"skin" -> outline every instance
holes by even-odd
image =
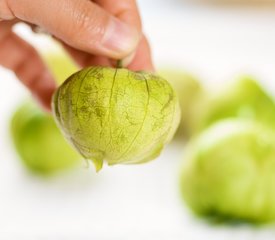
[[[30,25],[31,27],[38,26],[44,29],[60,42],[78,64],[82,67],[93,65],[97,65],[110,66],[114,65],[114,59],[123,59],[123,65],[134,71],[139,70],[145,70],[150,71],[154,70],[149,45],[142,31],[142,26],[139,12],[137,6],[136,1],[132,0],[117,1],[107,0],[97,0],[93,1],[83,0],[35,0],[0,0],[0,65],[13,71],[21,82],[26,86],[46,109],[50,111],[50,103],[51,97],[56,88],[55,82],[53,77],[44,63],[34,48],[14,33],[12,31],[13,25],[19,22],[24,22]]]

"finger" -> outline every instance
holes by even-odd
[[[152,60],[151,53],[148,41],[147,41],[146,37],[143,37],[135,53],[135,55],[133,59],[129,65],[128,64],[128,68],[134,71],[146,70],[149,71],[155,71]]]
[[[96,4],[97,3],[109,12],[124,22],[136,28],[141,32],[142,28],[141,18],[139,12],[138,7],[135,0],[114,1],[112,0],[95,0]],[[148,42],[144,36],[139,43],[136,50],[128,56],[123,61],[123,66],[126,66],[133,70],[148,70],[153,71],[154,69],[151,56],[151,51]]]
[[[143,37],[133,58],[133,59],[128,67],[131,70],[136,71],[145,70],[149,71],[153,71],[155,70],[151,59],[151,54],[148,42],[146,38],[147,37]],[[67,46],[64,46],[65,48],[81,67],[94,66],[111,66],[115,67],[116,66],[116,62],[114,61],[110,61],[108,58],[100,56],[91,55],[84,52],[81,52],[77,50]]]
[[[97,66],[111,66],[110,60],[107,58],[103,56],[100,56],[92,55],[82,51],[80,51],[64,44],[62,45],[69,54],[76,62],[80,67]]]
[[[129,66],[127,67],[130,69],[134,71],[144,70],[151,71],[155,71],[152,61],[150,48],[147,40],[146,37],[143,37],[135,53],[134,52],[134,56],[130,56],[131,59],[130,64],[124,63]],[[79,65],[80,67],[95,66],[106,66],[110,67],[111,66],[115,67],[116,66],[116,62],[109,59],[105,57],[101,56],[90,55],[90,54],[83,52],[80,51],[70,47],[63,44],[64,47],[67,51],[72,57]],[[122,61],[127,61],[127,59],[126,59]]]
[[[84,0],[46,0],[48,1],[42,0],[9,0],[9,5],[16,18],[36,24],[43,27],[52,34],[66,43],[71,46],[95,55],[103,55],[112,58],[119,59],[129,54],[137,45],[141,34],[134,28],[129,26],[125,23],[114,17],[96,4],[92,2]]]
[[[55,83],[52,77],[49,73],[46,67],[35,50],[27,43],[14,34],[4,22],[0,22],[0,30],[0,65],[13,71],[25,86],[30,89],[33,94],[42,104],[45,108],[49,110],[50,108],[51,97],[55,88]]]
[[[8,5],[6,0],[0,0],[0,21],[3,20],[11,20],[15,18],[13,14]]]
[[[141,32],[142,27],[141,20],[138,8],[135,0],[114,1],[112,0],[96,0],[94,1],[111,14],[115,16],[124,22],[136,28]]]

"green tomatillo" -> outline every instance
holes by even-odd
[[[192,110],[191,124],[190,129],[194,135],[218,121],[228,118],[235,117],[241,119],[254,120],[268,126],[273,129],[275,129],[275,104],[272,98],[261,86],[256,80],[248,76],[245,76],[240,78],[232,84],[226,87],[221,91],[215,94],[203,97],[200,99]]]
[[[163,148],[172,138],[178,126],[180,119],[180,111],[177,97],[174,91],[168,82],[154,74],[143,72],[134,72],[121,68],[93,67],[89,67],[74,74],[65,81],[59,88],[54,95],[52,108],[56,119],[65,136],[72,144],[85,158],[90,159],[94,162],[97,170],[101,170],[104,160],[110,165],[119,164],[135,164],[149,161],[157,157]]]
[[[74,167],[81,163],[81,157],[67,142],[62,135],[59,129],[58,129],[52,116],[42,111],[35,103],[28,101],[21,105],[14,114],[11,121],[11,136],[18,154],[25,165],[28,169],[35,173],[45,175],[50,175],[58,172],[62,170],[69,169]]]
[[[206,130],[196,139],[190,143],[186,156],[181,176],[181,189],[183,197],[187,204],[196,214],[218,220],[239,220],[257,223],[275,221],[275,136],[270,130],[261,124],[245,120],[226,120],[218,123]]]
[[[158,73],[166,79],[173,87],[177,93],[181,110],[181,120],[179,128],[178,128],[176,136],[180,138],[185,138],[190,136],[190,126],[191,116],[192,110],[197,100],[204,92],[203,88],[200,83],[195,77],[188,73],[181,70],[170,68],[172,69],[166,68],[162,68]]]

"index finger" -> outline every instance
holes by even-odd
[[[139,32],[133,27],[127,25],[126,23],[115,17],[107,11],[93,2],[85,0],[34,0],[8,0],[10,9],[17,18],[43,27],[53,35],[67,44],[77,49],[96,55],[102,55],[111,58],[120,59],[126,56],[135,49],[138,43],[140,36]]]

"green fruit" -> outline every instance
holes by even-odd
[[[275,105],[273,100],[256,81],[249,77],[242,77],[232,85],[215,95],[202,97],[200,101],[193,110],[192,121],[191,120],[192,125],[190,128],[194,134],[198,133],[212,124],[220,120],[227,118],[236,117],[242,119],[254,120],[266,125],[274,129],[275,127]]]
[[[172,88],[167,81],[153,74],[142,72],[132,72],[126,69],[118,69],[102,67],[90,67],[76,73],[63,83],[55,94],[53,100],[53,108],[55,117],[65,136],[85,158],[93,160],[97,170],[101,169],[104,160],[110,165],[121,163],[126,164],[143,163],[151,160],[157,157],[160,153],[164,145],[168,143],[173,136],[180,119],[180,112],[177,98]]]
[[[182,114],[180,125],[177,131],[177,137],[185,137],[190,135],[189,129],[191,113],[195,103],[203,91],[202,87],[199,82],[196,78],[189,74],[179,70],[167,69],[163,69],[159,71],[159,74],[169,81],[177,93],[179,100],[181,111],[181,116]]]
[[[53,51],[41,54],[46,64],[52,73],[55,78],[55,79],[58,84],[62,84],[67,78],[75,72],[78,71],[78,68],[71,58],[63,51],[59,50],[60,51]]]
[[[181,175],[181,189],[184,199],[190,208],[197,214],[203,216],[226,220],[241,220],[258,223],[271,221],[275,221],[275,136],[266,128],[261,125],[251,121],[237,120],[228,120],[217,123],[204,132],[195,140],[189,146]]]
[[[12,118],[11,125],[11,136],[17,151],[22,161],[28,169],[39,174],[49,175],[61,170],[69,169],[80,163],[81,156],[74,150],[70,146],[65,140],[55,123],[53,118],[49,115],[45,113],[37,106],[34,103],[26,102],[18,108]]]

